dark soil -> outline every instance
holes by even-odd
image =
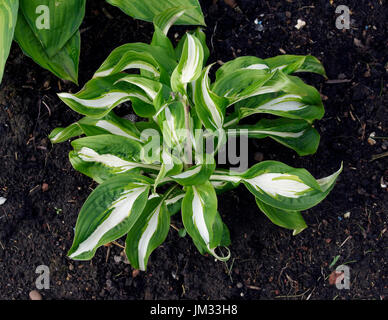
[[[373,155],[386,153],[388,148],[388,78],[387,29],[388,4],[385,0],[357,1],[262,1],[240,0],[238,9],[233,9],[220,1],[201,1],[208,25],[206,30],[212,61],[225,61],[241,55],[253,55],[265,58],[283,53],[315,55],[322,61],[331,80],[343,80],[338,83],[329,83],[319,76],[305,74],[304,79],[319,89],[324,99],[327,115],[315,124],[322,136],[318,152],[314,156],[299,157],[293,152],[269,140],[252,141],[250,145],[251,165],[257,157],[279,160],[296,167],[304,167],[318,178],[331,174],[344,162],[344,170],[334,190],[320,205],[304,213],[309,228],[297,236],[272,224],[259,211],[252,196],[242,187],[220,197],[219,202],[221,215],[231,231],[233,257],[227,265],[199,254],[189,238],[180,238],[175,230],[171,229],[167,241],[152,254],[147,272],[136,275],[130,266],[118,260],[121,250],[118,246],[100,248],[91,262],[75,262],[65,256],[71,245],[76,218],[85,199],[95,186],[90,179],[76,172],[68,161],[69,143],[52,146],[47,137],[53,128],[70,124],[80,117],[57,99],[56,92],[76,92],[80,88],[60,80],[34,64],[14,43],[0,90],[0,196],[9,199],[0,208],[0,299],[28,299],[29,292],[35,288],[36,270],[37,265],[49,265],[51,273],[51,288],[40,291],[45,299],[338,299],[387,299],[388,268],[387,213],[388,189],[381,186],[383,180],[388,181],[388,157],[371,161]],[[88,80],[113,48],[128,42],[151,40],[152,25],[129,18],[120,11],[101,1],[88,1],[87,15],[82,27],[82,54],[80,64],[80,85]],[[328,277],[337,265],[346,263],[350,268],[351,290],[339,290],[329,284]],[[339,4],[349,5],[352,13],[351,30],[337,30],[335,8]],[[298,31],[295,27],[298,19],[303,19],[307,25]],[[186,29],[181,27],[173,29],[179,39]],[[376,143],[368,139],[372,132],[385,139],[375,139]],[[336,255],[338,260],[335,266],[329,267]],[[265,28],[259,32],[259,23]],[[350,218],[343,217],[350,211]]]

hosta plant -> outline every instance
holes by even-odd
[[[73,149],[70,153],[70,161],[75,169],[92,178],[99,184],[83,205],[76,224],[74,242],[68,254],[71,259],[90,260],[99,247],[126,235],[125,251],[130,262],[134,268],[145,270],[150,254],[167,238],[171,216],[180,213],[185,230],[201,254],[209,254],[220,260],[226,260],[231,256],[228,247],[230,240],[228,228],[223,222],[217,208],[217,194],[242,185],[252,193],[260,210],[275,224],[292,230],[295,235],[307,227],[300,212],[314,206],[324,199],[332,189],[341,169],[330,176],[316,180],[306,169],[294,168],[277,161],[262,161],[243,171],[216,168],[216,161],[228,140],[241,136],[259,139],[268,137],[294,150],[300,155],[313,154],[318,147],[319,135],[312,125],[313,121],[322,118],[324,111],[319,92],[291,74],[298,72],[312,72],[325,75],[324,69],[318,60],[311,56],[296,56],[286,55],[265,59],[249,56],[237,58],[224,64],[216,70],[215,64],[206,65],[209,54],[204,33],[200,29],[186,33],[175,49],[167,36],[169,28],[185,11],[186,7],[173,7],[154,17],[155,31],[151,43],[129,43],[115,49],[81,91],[75,94],[59,93],[62,102],[85,117],[65,128],[55,128],[49,138],[55,144],[82,135],[87,136],[72,141]],[[128,101],[142,121],[132,122],[115,114],[113,108]],[[244,119],[255,114],[264,114],[256,124],[244,124]]]

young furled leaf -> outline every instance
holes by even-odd
[[[202,70],[204,56],[204,52],[201,43],[195,36],[188,33],[183,49],[179,64],[177,66],[172,74],[171,79],[171,87],[173,91],[181,93],[183,95],[187,94],[186,93],[187,84],[194,81],[200,77]]]

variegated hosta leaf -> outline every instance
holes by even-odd
[[[297,120],[280,118],[278,119],[263,119],[254,125],[241,125],[227,131],[229,136],[248,135],[249,138],[256,138],[260,139],[269,137],[282,144],[296,151],[301,156],[315,153],[318,147],[320,139],[319,133],[308,123],[303,120]]]
[[[194,96],[195,108],[199,117],[206,128],[207,129],[212,131],[221,129],[223,128],[225,113],[226,106],[228,105],[228,100],[222,97],[220,97],[211,91],[210,86],[209,72],[211,67],[211,64],[203,71],[201,76],[196,82]]]
[[[270,92],[277,92],[284,86],[284,80],[275,82],[271,81],[271,86],[267,85],[276,75],[269,73],[264,69],[259,70],[253,69],[241,69],[231,72],[216,80],[211,88],[214,93],[221,97],[227,98],[229,106],[241,100]]]
[[[209,179],[211,183],[217,194],[221,194],[230,190],[237,188],[240,184],[241,179],[238,176],[235,181],[229,180],[219,180],[218,176],[223,176],[227,178],[225,179],[230,179],[229,175],[229,171],[220,170],[216,170]]]
[[[267,64],[264,60],[254,56],[242,56],[244,57],[239,57],[230,61],[229,61],[224,64],[217,70],[216,75],[216,80],[219,81],[223,77],[227,75],[231,74],[238,70],[243,69],[264,70],[268,72],[271,71]]]
[[[145,208],[137,220],[135,224],[129,231],[127,236],[125,249],[128,259],[133,267],[140,270],[145,271],[149,257],[153,251],[165,241],[170,227],[170,215],[166,205],[164,197],[158,196],[156,197],[150,197]]]
[[[141,0],[107,0],[107,2],[113,5],[118,7],[128,15],[134,17],[134,18],[152,22],[155,16],[159,14],[169,8],[178,6],[189,7],[191,8],[175,22],[178,25],[201,25],[205,26],[203,14],[198,0],[149,0],[145,1]]]
[[[236,109],[239,114],[239,119],[258,113],[263,113],[272,114],[293,119],[303,119],[309,122],[323,117],[324,113],[324,109],[319,92],[311,86],[306,85],[300,78],[286,75],[279,70],[257,91],[262,91],[258,94],[255,94],[248,98],[241,99],[236,104]]]
[[[148,199],[149,190],[152,183],[151,179],[138,175],[126,174],[122,174],[107,181],[99,186],[93,191],[84,204],[77,219],[73,244],[68,254],[69,257],[76,260],[89,260],[94,256],[96,249],[100,246],[115,240],[126,234],[134,225],[139,218],[145,207]]]
[[[140,43],[129,43],[116,48],[112,51],[108,57],[96,72],[93,77],[104,77],[110,75],[115,71],[115,67],[125,56],[128,52],[132,52],[134,51],[141,55],[143,54],[152,56],[155,61],[157,61],[158,65],[170,73],[173,71],[177,64],[174,58],[169,56],[163,48],[156,46],[151,46],[150,44]]]
[[[223,241],[224,227],[217,211],[217,196],[210,182],[203,183],[205,184],[187,187],[185,196],[182,203],[182,218],[184,226],[188,233],[199,250],[202,254],[208,252],[220,260],[224,261],[229,259],[230,253],[225,257],[219,256],[215,251],[216,247],[223,245]]]
[[[167,35],[169,30],[174,23],[189,9],[191,9],[190,7],[178,6],[176,7],[169,8],[158,14],[153,18],[153,21],[154,25],[158,27],[162,31],[164,35]]]
[[[58,143],[66,141],[74,137],[84,134],[87,136],[91,136],[105,134],[110,134],[122,136],[141,142],[140,133],[136,126],[130,121],[119,117],[112,111],[100,119],[85,117],[77,122],[72,124],[65,128],[60,127],[53,130],[49,137],[52,143]]]
[[[203,66],[205,66],[208,59],[210,55],[210,51],[206,43],[206,35],[203,31],[202,28],[198,27],[195,31],[189,31],[190,34],[192,34],[201,42],[204,52]],[[180,60],[185,42],[187,38],[187,33],[185,33],[180,40],[178,44],[175,49],[175,55],[178,61]]]
[[[293,235],[296,235],[305,229],[307,226],[300,212],[298,211],[293,211],[276,208],[269,205],[256,198],[256,202],[261,211],[271,220],[271,222],[281,227],[293,230]]]
[[[0,62],[0,83],[1,83],[4,71],[4,67],[10,51],[18,14],[19,0],[0,0]]]
[[[161,158],[162,162],[160,170],[156,179],[155,180],[154,188],[154,192],[158,185],[161,180],[167,176],[180,174],[179,173],[183,170],[183,162],[177,157],[173,155],[170,151],[165,148],[164,147],[162,151]]]
[[[78,122],[76,122],[64,128],[62,127],[58,127],[56,128],[50,133],[49,138],[52,143],[60,143],[68,140],[74,137],[80,136],[80,135],[84,134],[84,132],[79,125]]]
[[[72,144],[74,151],[70,152],[70,160],[74,168],[84,174],[92,178],[97,182],[100,183],[118,174],[124,173],[136,169],[144,169],[159,170],[159,166],[142,163],[140,159],[142,144],[134,140],[122,136],[110,135],[97,135],[74,140]]]
[[[173,148],[177,146],[181,146],[183,142],[187,140],[187,136],[188,134],[185,128],[185,107],[182,102],[176,101],[175,102],[167,103],[160,109],[154,117],[155,120],[159,125],[162,131],[164,143],[169,147]]]
[[[167,9],[154,17],[153,21],[155,30],[153,36],[151,44],[153,46],[158,46],[164,48],[169,55],[174,56],[175,53],[174,48],[170,40],[167,36],[167,34],[171,26],[190,8],[186,7],[181,7],[177,6],[179,7],[174,7]]]
[[[171,178],[178,183],[183,186],[199,185],[203,184],[208,181],[210,176],[211,176],[215,169],[215,162],[209,163],[200,164],[193,166],[186,170],[176,175],[172,175]]]
[[[314,206],[323,200],[333,188],[337,178],[342,170],[342,166],[338,171],[328,177],[317,180],[306,170],[293,168],[280,162],[272,161],[264,161],[255,165],[242,174],[236,174],[230,175],[214,173],[211,177],[211,181],[228,181],[236,183],[243,182],[248,189],[261,201],[276,208],[295,211],[306,210]]]
[[[174,189],[170,194],[165,201],[168,210],[170,215],[171,216],[177,213],[177,212],[181,210],[181,206],[185,193],[183,190],[179,189]]]
[[[152,78],[159,79],[162,69],[158,62],[154,59],[152,55],[146,52],[128,51],[123,56],[113,68],[110,74],[114,74],[133,69],[137,69],[148,72]]]
[[[269,66],[272,71],[278,70],[278,69],[287,74],[298,72],[311,72],[319,74],[327,78],[325,70],[320,61],[316,58],[310,55],[305,56],[295,55],[282,55],[266,59],[265,58],[265,63]]]
[[[179,92],[185,96],[186,92],[187,84],[199,78],[201,74],[203,65],[204,55],[204,51],[200,40],[193,35],[187,33],[187,37],[183,48],[182,53],[179,64],[175,69],[171,77],[171,87],[174,92]]]
[[[59,93],[58,95],[62,101],[75,111],[81,114],[96,118],[100,118],[107,114],[112,109],[119,104],[134,98],[144,101],[145,103],[152,104],[152,102],[144,91],[134,86],[125,85],[124,83],[116,84],[116,81],[126,76],[125,74],[117,74],[115,75],[109,76],[102,78],[96,78],[88,81],[82,90],[75,94],[65,93]]]

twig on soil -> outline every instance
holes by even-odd
[[[125,246],[124,246],[120,244],[116,241],[112,241],[111,243],[123,249],[125,249]]]
[[[352,81],[349,79],[334,79],[332,80],[327,80],[326,83],[329,84],[337,84],[348,83]]]
[[[385,152],[381,154],[372,155],[370,162],[371,162],[378,159],[388,156],[388,152]]]

